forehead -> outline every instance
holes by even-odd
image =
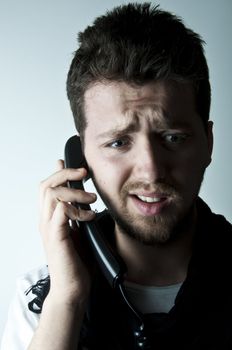
[[[171,81],[163,81],[146,84],[141,86],[129,85],[124,82],[114,82],[96,83],[87,90],[84,97],[85,113],[88,127],[92,124],[98,124],[100,129],[107,125],[125,124],[133,122],[141,122],[145,120],[150,123],[163,124],[161,125],[179,122],[188,122],[192,117],[196,118],[196,113],[194,91],[191,85],[187,83],[179,83]]]

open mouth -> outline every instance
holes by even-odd
[[[139,195],[135,195],[137,198],[144,202],[149,203],[157,203],[162,201],[166,199],[166,197],[150,197]]]
[[[155,215],[160,214],[165,207],[169,204],[168,196],[159,194],[151,194],[147,195],[131,194],[131,198],[134,206],[139,213],[146,216],[151,216]]]

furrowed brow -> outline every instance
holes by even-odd
[[[124,118],[122,119],[122,123],[118,123],[111,129],[98,135],[97,139],[106,138],[116,138],[120,136],[135,132],[139,130],[139,118],[136,112],[128,110],[124,113]]]
[[[98,139],[109,138],[116,138],[123,135],[137,131],[138,131],[139,127],[140,126],[136,123],[132,123],[134,122],[131,123],[124,127],[116,127],[112,129],[102,133],[97,136]]]

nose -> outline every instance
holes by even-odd
[[[139,145],[137,149],[137,153],[134,159],[134,174],[137,180],[147,183],[155,183],[164,180],[166,176],[168,166],[167,161],[167,156],[159,143],[151,140],[146,140],[148,141],[143,142]]]

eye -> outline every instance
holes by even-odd
[[[125,139],[119,138],[121,139],[117,139],[109,143],[107,146],[108,147],[116,149],[118,148],[122,148],[128,145],[129,141],[126,139]]]
[[[176,134],[177,133],[173,134],[167,134],[163,136],[163,137],[165,141],[166,142],[170,144],[178,144],[182,143],[187,139],[187,135],[185,134],[180,133]]]

